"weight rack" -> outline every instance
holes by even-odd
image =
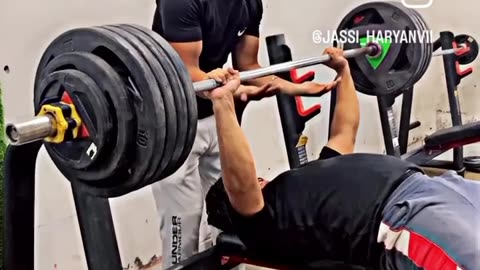
[[[414,88],[412,87],[405,90],[402,94],[402,105],[399,129],[398,130],[393,110],[393,105],[398,95],[377,96],[377,100],[385,147],[386,154],[399,157],[407,153],[409,131],[422,125],[417,121],[410,123]],[[450,110],[451,112],[452,126],[462,126],[462,120],[458,94],[458,86],[462,79],[471,74],[474,71],[470,68],[463,71],[458,70],[458,56],[455,54],[444,54],[443,59],[447,88]],[[463,161],[463,147],[460,146],[453,149],[453,161],[432,160],[426,163],[417,165],[429,167],[454,170],[463,175],[465,168]],[[434,51],[439,49],[446,50],[452,49],[455,42],[455,37],[453,33],[448,31],[442,31],[438,39],[433,43]],[[331,95],[329,128],[331,125],[336,102],[336,90],[334,90]]]
[[[306,148],[307,138],[303,133],[306,123],[321,112],[320,104],[304,111],[301,97],[293,97],[285,94],[279,93],[276,97],[280,118],[290,168],[296,168],[308,162],[308,156]],[[293,60],[291,50],[286,44],[285,38],[284,34],[279,34],[266,37],[267,51],[269,59],[270,65],[288,62]],[[297,70],[295,69],[288,72],[276,74],[283,79],[297,83],[301,83],[307,81],[312,81],[315,76],[315,72],[311,71],[299,77],[297,75]]]
[[[37,155],[43,143],[40,141],[18,146],[8,145],[5,157],[5,207],[5,216],[4,221],[7,229],[4,233],[4,264],[2,269],[15,270],[34,270],[34,253],[35,243],[34,239],[35,221],[35,174]],[[84,187],[72,183],[72,189],[87,265],[89,270],[123,269],[114,227],[109,200],[91,195],[85,192]],[[14,213],[22,213],[22,215],[14,215]]]

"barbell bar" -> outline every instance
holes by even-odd
[[[20,145],[40,140],[54,135],[56,133],[54,120],[50,115],[36,116],[33,120],[17,124],[8,123],[6,127],[6,135],[12,145]],[[254,79],[289,71],[295,69],[318,65],[325,63],[331,60],[330,55],[321,55],[323,56],[309,58],[300,60],[291,61],[249,71],[239,72],[240,82],[245,82]],[[381,46],[373,42],[362,48],[346,50],[343,54],[345,58],[351,58],[366,55],[370,57],[375,57],[381,53]],[[213,79],[208,79],[192,83],[195,92],[210,91],[222,85]],[[432,56],[439,56],[456,53],[465,48],[465,44],[460,44],[458,48],[435,51]]]
[[[240,72],[239,76],[242,83],[250,80],[284,72],[287,72],[291,70],[322,64],[327,62],[332,58],[328,55],[323,55],[318,57],[313,57],[301,60],[291,61],[249,71]],[[343,54],[346,59],[363,55],[368,55],[374,57],[381,53],[381,48],[379,44],[373,42],[364,47],[356,49],[346,50]],[[221,85],[213,79],[209,79],[193,83],[196,92],[212,90]]]
[[[48,115],[36,116],[33,120],[18,124],[7,124],[6,129],[6,134],[12,145],[20,145],[40,140],[54,135],[56,131],[54,127],[56,126],[55,119]],[[242,83],[249,80],[289,71],[293,69],[311,66],[321,64],[327,62],[331,59],[329,55],[323,55],[321,56],[278,64],[267,67],[261,68],[255,70],[240,72],[239,76]],[[373,43],[365,47],[361,48],[348,50],[344,52],[344,57],[348,58],[363,55],[369,55],[373,56],[378,55],[381,50],[380,45]],[[212,90],[220,86],[221,84],[212,79],[205,80],[193,83],[194,92],[199,92]]]
[[[239,74],[241,83],[249,80],[267,76],[296,69],[322,64],[327,62],[331,59],[329,55],[324,55],[317,57],[313,57],[301,60],[291,61],[249,71],[241,72]],[[346,50],[344,53],[344,58],[351,58],[363,55],[367,55],[374,57],[382,52],[379,44],[373,42],[363,48]],[[195,92],[198,92],[211,90],[222,85],[213,79],[209,79],[193,83]],[[432,54],[432,56],[438,56],[457,53],[466,46],[462,44],[457,48],[437,51]]]

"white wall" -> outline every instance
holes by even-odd
[[[150,26],[154,5],[154,0],[110,0],[96,1],[92,0],[76,1],[53,0],[23,1],[0,1],[0,67],[9,65],[10,73],[0,72],[5,105],[7,123],[28,120],[33,113],[32,106],[32,92],[34,73],[39,59],[44,49],[55,36],[72,27],[117,23],[136,23]],[[75,212],[68,183],[53,166],[43,149],[38,162],[37,210],[37,269],[86,269]],[[284,32],[295,59],[319,55],[327,45],[313,44],[311,33],[315,30],[334,30],[342,17],[356,5],[368,1],[354,0],[302,0],[298,1],[284,0],[264,0],[265,11],[262,29],[263,36]],[[154,254],[160,254],[161,250],[158,232],[158,221],[149,187],[145,189],[111,201],[124,265],[132,267],[136,256],[146,263]],[[250,105],[243,124],[253,146],[261,177],[271,178],[288,167],[275,100],[271,99]],[[439,58],[433,60],[429,70],[416,87],[412,120],[422,121],[422,126],[412,132],[411,140],[417,141],[437,129],[450,125],[442,62]],[[435,0],[433,7],[421,11],[435,33],[444,30],[451,30],[456,33],[467,33],[479,38],[476,29],[480,28],[480,22],[474,20],[479,4],[474,0],[460,0],[455,2]],[[375,98],[360,94],[362,119],[358,141],[357,151],[383,152],[383,142]],[[318,155],[322,145],[326,142],[329,104],[328,95],[317,100],[308,100],[309,104],[317,102],[322,104],[323,112],[308,124],[306,133],[310,138],[309,151],[312,157]],[[480,106],[477,106],[480,95],[477,89],[478,73],[465,79],[460,86],[461,103],[465,122],[480,118]],[[335,74],[322,67],[316,67],[318,81],[330,81]],[[260,58],[262,64],[268,64],[265,47],[262,39]],[[466,155],[480,154],[479,147],[466,147]],[[473,68],[479,68],[478,61]],[[458,15],[453,15],[454,9]]]

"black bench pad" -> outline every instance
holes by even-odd
[[[425,138],[425,150],[437,150],[448,149],[473,143],[480,141],[480,121],[458,126],[456,126],[449,128],[437,131],[430,135]]]
[[[232,234],[222,233],[217,237],[216,245],[222,250],[222,253],[231,254],[242,254],[246,253],[247,249],[247,248],[243,242],[242,242],[238,236]]]

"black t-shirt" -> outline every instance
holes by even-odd
[[[233,50],[243,35],[259,36],[259,26],[262,18],[263,8],[261,0],[157,0],[157,6],[154,17],[152,29],[170,42],[189,42],[202,41],[203,46],[199,61],[200,69],[206,73],[217,68],[222,68],[227,61],[229,55]],[[199,116],[199,120],[213,114],[212,105],[209,100],[197,97]]]
[[[236,232],[249,249],[249,255],[287,264],[291,262],[300,263],[311,266],[323,260],[330,260],[375,268],[379,263],[383,248],[376,240],[381,219],[381,213],[390,195],[401,183],[409,172],[422,171],[414,165],[395,157],[371,154],[351,154],[311,162],[299,168],[288,171],[280,175],[266,186],[263,191],[265,202],[265,208],[253,217],[247,218],[237,215],[233,217]]]

